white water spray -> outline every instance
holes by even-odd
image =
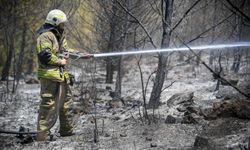
[[[157,53],[167,52],[180,51],[188,51],[189,49],[189,48],[193,50],[201,50],[218,49],[232,48],[239,47],[250,47],[250,42],[235,42],[237,43],[225,44],[208,45],[196,46],[185,47],[175,48],[157,49],[148,50],[136,51],[117,52],[107,53],[93,54],[93,57],[106,57],[115,56],[132,55],[140,54]]]

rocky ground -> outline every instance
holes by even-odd
[[[70,149],[129,149],[133,150],[146,149],[186,149],[190,150],[195,149],[250,149],[250,126],[249,115],[250,105],[248,101],[243,101],[245,98],[226,85],[220,87],[219,91],[214,91],[217,81],[213,79],[212,75],[202,66],[194,67],[189,64],[176,64],[172,66],[167,76],[165,86],[167,86],[174,81],[173,85],[163,91],[161,99],[161,106],[155,110],[148,110],[149,117],[148,121],[143,115],[143,104],[138,67],[129,65],[129,63],[137,64],[131,60],[124,64],[126,71],[123,78],[122,100],[112,100],[113,84],[104,84],[104,79],[105,75],[103,69],[99,68],[95,75],[96,98],[95,104],[93,101],[87,102],[90,106],[88,113],[85,113],[86,100],[92,95],[81,92],[86,89],[92,87],[88,81],[92,77],[91,73],[84,73],[79,75],[79,71],[76,68],[73,72],[77,73],[77,83],[75,86],[74,96],[77,113],[81,115],[77,118],[75,130],[75,135],[68,137],[60,137],[58,133],[58,122],[52,130],[53,135],[53,141],[38,142],[34,141],[32,136],[26,136],[22,137],[14,135],[0,134],[0,145],[1,149]],[[39,84],[27,84],[22,82],[19,87],[17,93],[12,97],[1,94],[0,115],[0,129],[11,130],[19,130],[20,126],[31,131],[35,131],[39,103],[40,99],[39,92]],[[157,63],[149,62],[145,59],[143,63],[142,68],[145,80]],[[152,86],[150,81],[147,92],[150,93]],[[4,88],[5,83],[1,83],[2,90]],[[241,99],[243,103],[237,103]]]

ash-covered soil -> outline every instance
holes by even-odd
[[[214,91],[217,82],[207,70],[201,66],[194,67],[189,64],[175,64],[169,69],[164,86],[167,86],[174,81],[173,85],[163,91],[161,98],[161,104],[158,110],[147,110],[149,119],[145,119],[142,112],[144,111],[141,90],[140,76],[138,67],[131,65],[137,63],[132,60],[124,63],[126,72],[123,77],[122,100],[116,100],[112,99],[112,93],[114,90],[114,84],[104,84],[105,74],[103,66],[98,65],[95,75],[96,98],[94,102],[90,97],[91,94],[83,92],[87,89],[93,89],[92,83],[93,75],[91,72],[80,72],[77,68],[73,71],[77,77],[77,83],[74,87],[74,94],[76,114],[77,118],[75,130],[75,135],[68,137],[61,137],[58,133],[58,122],[52,129],[53,136],[52,141],[36,142],[33,136],[27,136],[21,137],[16,135],[0,134],[0,149],[56,149],[60,150],[77,149],[111,149],[118,150],[166,149],[250,149],[250,121],[247,119],[241,119],[234,117],[219,117],[212,120],[206,120],[202,114],[211,111],[214,102],[219,102],[225,99],[225,93],[218,91]],[[0,103],[0,129],[18,131],[20,127],[24,127],[26,130],[35,131],[37,122],[38,108],[40,100],[39,92],[40,84],[26,84],[22,81],[15,95],[8,97],[2,94],[2,98]],[[157,63],[153,61],[151,62],[143,60],[142,70],[145,78],[145,82]],[[152,81],[149,81],[147,92],[147,101],[152,87]],[[229,92],[236,98],[243,98],[236,92]],[[86,103],[90,106],[86,114]],[[228,88],[228,86],[221,86],[222,90]],[[0,84],[4,88],[5,84],[4,82]],[[89,99],[88,103],[85,99]]]

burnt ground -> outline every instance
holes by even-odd
[[[124,85],[122,93],[123,101],[117,100],[113,102],[110,94],[114,89],[114,84],[104,84],[102,81],[105,75],[102,69],[98,70],[96,77],[97,96],[95,106],[93,102],[90,103],[90,108],[88,113],[82,113],[77,119],[75,131],[75,135],[68,137],[60,137],[58,133],[58,122],[52,130],[53,136],[53,141],[35,142],[32,136],[17,137],[16,135],[0,134],[0,149],[64,149],[115,149],[129,149],[133,150],[146,149],[236,149],[250,149],[250,121],[247,119],[240,119],[236,117],[219,117],[212,120],[207,120],[199,113],[191,113],[191,120],[183,121],[187,113],[186,109],[183,104],[189,103],[189,99],[178,99],[173,101],[171,105],[167,102],[173,95],[177,94],[192,93],[192,108],[204,111],[211,110],[214,102],[219,102],[224,99],[222,90],[228,89],[228,86],[221,86],[221,91],[215,92],[216,80],[213,80],[212,75],[201,66],[193,69],[188,64],[171,69],[169,72],[166,81],[166,86],[175,81],[173,85],[164,91],[161,98],[161,106],[155,110],[148,110],[150,122],[143,117],[143,104],[140,86],[141,86],[138,71],[137,69],[132,69],[124,75],[123,79]],[[40,98],[39,93],[39,84],[29,84],[21,83],[17,92],[13,97],[2,96],[0,108],[0,129],[13,130],[18,130],[21,126],[31,131],[35,131]],[[79,98],[80,89],[76,89],[74,95],[76,100],[75,104],[77,108],[84,109]],[[147,64],[142,67],[144,74],[149,75],[152,67]],[[229,92],[234,99],[238,97],[238,93],[229,88]],[[74,88],[81,87],[79,84],[86,86],[89,83],[83,82],[79,82]],[[150,82],[148,92],[153,88]],[[175,120],[169,120],[169,116],[171,116]],[[88,79],[85,73],[84,78]],[[96,132],[96,126],[99,131]],[[5,82],[0,85],[4,86]]]

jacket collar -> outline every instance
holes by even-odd
[[[46,23],[44,24],[37,30],[37,34],[40,35],[45,32],[50,31],[56,36],[58,40],[62,38],[63,35],[60,33],[56,26],[51,25],[51,24]]]
[[[44,24],[37,30],[37,34],[39,34],[39,35],[45,32],[55,30],[58,32],[55,26],[45,23],[46,24]]]

